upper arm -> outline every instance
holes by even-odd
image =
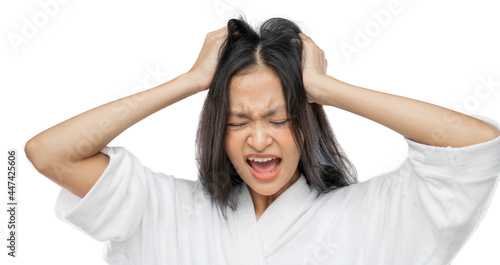
[[[69,172],[61,174],[62,181],[57,184],[66,189],[78,197],[83,198],[93,186],[97,181],[104,171],[108,165],[110,159],[108,155],[99,152],[93,156],[81,161],[74,164]]]
[[[31,140],[26,144],[25,151],[26,155],[38,172],[50,179],[63,188],[69,191],[78,197],[83,198],[96,182],[109,164],[109,156],[100,152],[86,159],[78,161],[73,161],[71,153],[67,151],[64,155],[57,157],[46,152],[47,148],[44,148],[42,143],[40,143],[35,140]]]

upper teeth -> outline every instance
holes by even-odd
[[[251,157],[247,159],[251,161],[262,162],[266,162],[271,160],[275,158],[257,158]]]

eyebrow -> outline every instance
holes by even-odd
[[[275,107],[266,112],[263,116],[265,118],[272,116],[281,111],[286,110],[285,106],[277,106],[279,107]],[[229,116],[235,116],[239,118],[245,118],[249,119],[251,118],[249,113],[247,113],[239,111],[233,111],[229,113]]]

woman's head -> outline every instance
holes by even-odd
[[[273,69],[265,65],[259,65],[244,73],[238,73],[234,75],[230,83],[230,98],[228,122],[225,139],[225,148],[229,159],[239,176],[251,189],[252,197],[256,195],[269,196],[276,198],[299,177],[298,165],[300,160],[300,153],[298,145],[291,131],[289,115],[280,80]]]
[[[228,23],[228,36],[219,54],[219,62],[201,114],[197,137],[197,147],[200,179],[204,187],[216,203],[223,209],[227,206],[236,209],[235,188],[244,181],[254,191],[262,195],[271,195],[282,192],[292,180],[296,179],[299,173],[305,176],[309,185],[322,193],[356,182],[354,171],[335,140],[322,106],[312,103],[308,103],[302,79],[302,44],[299,27],[285,19],[275,18],[267,21],[262,24],[258,33],[242,20],[231,19]]]

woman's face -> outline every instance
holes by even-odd
[[[292,184],[299,177],[298,166],[300,158],[299,151],[290,130],[286,108],[286,104],[279,79],[272,69],[264,66],[259,66],[247,73],[234,76],[230,84],[230,110],[226,141],[226,152],[239,175],[255,193],[265,196],[278,196]]]

